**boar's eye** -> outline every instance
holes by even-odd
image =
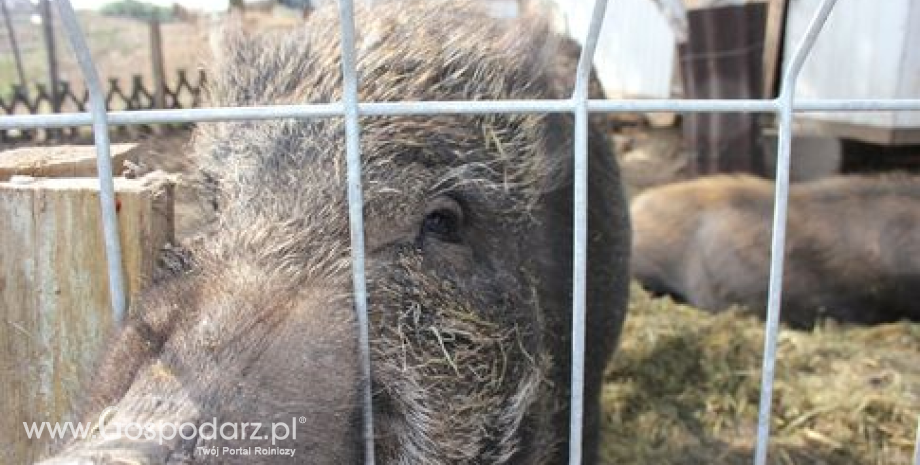
[[[462,210],[460,206],[454,199],[448,198],[439,198],[429,206],[428,212],[424,218],[421,227],[419,238],[419,242],[423,243],[426,238],[433,238],[442,241],[452,243],[457,243],[461,242],[460,231],[463,221]]]
[[[455,242],[459,240],[458,233],[458,220],[454,214],[448,210],[438,210],[428,214],[424,220],[423,231],[426,235],[434,236],[440,239]]]

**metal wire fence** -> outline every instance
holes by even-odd
[[[355,59],[355,33],[353,0],[340,0],[344,88],[343,101],[325,104],[116,112],[106,112],[105,96],[70,2],[58,0],[57,5],[68,37],[88,86],[91,111],[87,113],[8,116],[0,117],[0,129],[34,129],[92,125],[95,138],[111,296],[115,322],[121,322],[125,314],[124,285],[120,270],[121,255],[118,238],[108,134],[109,125],[123,125],[301,118],[343,117],[346,122],[348,199],[352,246],[354,296],[360,331],[359,337],[362,362],[365,463],[374,464],[372,411],[370,385],[370,359],[364,262],[360,136],[359,116],[515,113],[571,113],[575,116],[574,152],[573,323],[572,376],[569,460],[571,464],[581,464],[582,400],[585,332],[586,241],[587,223],[587,118],[590,113],[662,112],[729,112],[774,113],[778,119],[779,132],[769,287],[768,315],[766,323],[756,449],[753,460],[756,465],[766,465],[782,284],[793,117],[796,112],[836,111],[920,111],[920,99],[839,99],[795,100],[796,79],[836,0],[823,0],[801,41],[796,46],[783,74],[779,95],[776,99],[724,100],[590,100],[587,94],[588,76],[607,5],[607,0],[595,0],[589,29],[578,65],[575,88],[571,98],[560,100],[447,102],[443,101],[364,103],[358,101]],[[920,428],[919,424],[914,463],[920,465]]]

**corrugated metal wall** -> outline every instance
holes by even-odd
[[[920,1],[910,0],[867,1],[863,0],[841,0],[829,17],[826,26],[804,66],[799,79],[796,98],[920,98]],[[856,113],[825,113],[818,115],[803,115],[803,119],[816,119],[882,127],[920,127],[920,114],[912,112],[860,112]],[[794,43],[801,39],[808,22],[821,2],[817,0],[790,0],[785,49],[790,51]]]
[[[651,0],[616,0],[606,12],[605,21],[594,60],[598,75],[608,96],[612,98],[669,98],[674,75],[675,47],[675,36],[662,13]],[[563,13],[569,34],[580,41],[585,37],[593,0],[549,0]]]

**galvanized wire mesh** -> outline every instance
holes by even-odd
[[[755,465],[766,465],[776,347],[782,290],[783,256],[788,198],[792,121],[796,112],[834,111],[920,111],[920,99],[828,99],[795,101],[794,96],[797,76],[836,0],[823,0],[804,37],[794,50],[781,82],[780,97],[770,100],[588,100],[587,95],[587,75],[601,29],[607,0],[596,0],[589,29],[579,62],[575,90],[571,98],[562,100],[446,102],[441,101],[362,103],[358,101],[355,62],[354,8],[352,0],[340,0],[343,56],[344,101],[326,104],[117,112],[105,112],[104,95],[70,2],[58,0],[57,4],[69,39],[79,61],[90,92],[92,112],[45,115],[0,116],[0,129],[31,129],[93,125],[97,150],[101,197],[112,303],[116,321],[121,321],[125,311],[124,286],[120,270],[120,257],[108,141],[108,125],[121,125],[294,118],[342,117],[346,120],[349,216],[351,229],[355,307],[359,322],[364,392],[364,415],[365,463],[373,464],[373,434],[365,279],[359,137],[360,133],[359,116],[513,113],[573,113],[576,121],[574,140],[575,190],[574,209],[572,402],[570,425],[570,464],[581,464],[581,439],[585,320],[587,165],[587,117],[589,113],[640,112],[751,112],[774,113],[779,121],[779,130],[768,311],[764,352]],[[920,465],[920,427],[919,423],[914,465]]]

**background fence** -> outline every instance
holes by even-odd
[[[105,104],[108,111],[129,111],[159,109],[179,109],[200,107],[202,100],[202,91],[206,84],[206,77],[203,70],[199,70],[196,77],[190,78],[187,71],[179,69],[172,84],[163,85],[163,106],[158,105],[155,85],[145,84],[143,75],[135,75],[127,85],[123,85],[118,78],[108,78],[105,96]],[[27,114],[35,115],[53,113],[55,108],[64,111],[86,112],[91,98],[88,89],[75,90],[69,81],[61,81],[57,94],[50,92],[46,84],[36,83],[30,90],[19,85],[12,85],[8,94],[0,94],[0,108],[6,115]],[[85,140],[92,135],[75,127],[43,132],[26,129],[0,129],[0,143],[9,143],[52,139]],[[127,126],[117,126],[117,130],[123,133],[128,131]]]
[[[583,373],[585,322],[587,159],[587,120],[589,112],[715,112],[774,113],[779,121],[775,202],[768,312],[766,324],[757,441],[754,464],[766,465],[782,282],[786,216],[789,191],[790,150],[794,112],[835,111],[920,111],[920,99],[854,99],[794,100],[796,80],[808,53],[836,1],[822,0],[801,41],[795,49],[782,77],[780,96],[770,100],[589,100],[586,92],[588,73],[607,4],[606,0],[597,0],[590,14],[590,26],[579,63],[574,95],[569,99],[537,101],[416,102],[364,103],[358,102],[353,5],[350,0],[339,2],[341,14],[344,88],[344,101],[326,104],[180,110],[106,111],[106,96],[90,59],[89,53],[69,1],[56,2],[87,81],[92,112],[51,115],[19,115],[0,118],[0,129],[60,128],[93,124],[99,156],[99,178],[114,320],[120,322],[125,312],[123,284],[119,270],[120,254],[109,156],[108,125],[113,124],[147,124],[262,119],[341,117],[346,119],[349,215],[352,237],[353,277],[356,307],[359,322],[364,384],[364,413],[365,463],[374,464],[370,387],[370,371],[364,267],[363,229],[358,115],[385,116],[395,115],[565,112],[574,114],[576,121],[574,143],[575,179],[573,300],[573,352],[570,463],[581,464],[581,392]],[[916,464],[920,465],[920,437],[918,433],[915,457]]]
[[[127,4],[123,3],[106,7],[100,12],[82,11],[75,17],[88,28],[87,41],[93,54],[101,58],[97,64],[107,81],[103,90],[108,111],[126,110],[194,108],[200,105],[204,76],[199,65],[206,47],[188,47],[188,43],[203,43],[213,23],[212,18],[202,15],[179,14],[178,9],[158,8],[148,14],[119,12],[115,7],[145,6],[141,3]],[[55,13],[50,0],[2,0],[2,21],[0,25],[0,109],[6,114],[36,114],[87,111],[89,93],[78,64],[66,50],[66,29],[62,17]],[[90,139],[92,133],[77,129],[58,128],[45,131],[25,130],[18,131],[0,130],[0,143]],[[117,127],[118,135],[134,134],[125,127]],[[151,127],[140,127],[140,131],[150,131]],[[158,126],[157,132],[169,126]]]

